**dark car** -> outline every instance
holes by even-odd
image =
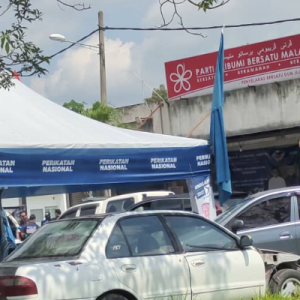
[[[247,198],[232,206],[215,220],[219,224],[239,235],[250,235],[253,239],[254,245],[259,248],[270,249],[300,254],[300,202],[300,187],[294,187],[275,190],[271,190],[255,194]]]
[[[180,195],[175,195],[160,197],[150,197],[132,206],[127,210],[129,211],[133,211],[156,210],[171,210],[192,211],[192,208],[190,196],[187,194],[184,194]],[[221,214],[222,212],[221,207],[216,202],[216,207],[217,215]]]
[[[191,202],[190,197],[187,195],[172,195],[174,196],[154,197],[149,197],[142,201],[130,207],[127,211],[136,211],[157,210],[173,210],[192,211]]]

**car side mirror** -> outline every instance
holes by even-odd
[[[232,232],[236,234],[238,231],[244,227],[244,222],[241,220],[237,220],[239,219],[235,220],[232,226]]]
[[[247,235],[243,235],[240,239],[240,248],[243,249],[247,248],[253,245],[253,241],[251,236]]]

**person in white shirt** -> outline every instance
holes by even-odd
[[[286,187],[286,183],[284,179],[283,178],[279,176],[279,171],[277,169],[273,169],[272,173],[272,177],[269,181],[268,184],[268,188],[269,190],[282,188]]]

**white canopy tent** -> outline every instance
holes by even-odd
[[[38,94],[19,81],[15,80],[15,86],[8,90],[0,89],[0,183],[0,187],[8,187],[3,193],[4,197],[15,197],[53,193],[69,192],[102,188],[106,188],[114,184],[137,182],[162,181],[186,178],[202,173],[209,173],[209,147],[207,141],[155,134],[118,128],[90,119],[66,109]]]

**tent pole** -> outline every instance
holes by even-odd
[[[0,232],[1,236],[0,253],[0,262],[8,255],[9,251],[9,246],[7,238],[5,232],[4,220],[3,215],[2,196],[3,188],[0,188]]]

